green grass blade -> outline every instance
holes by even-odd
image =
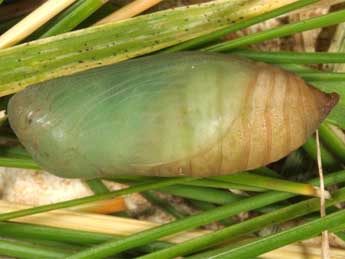
[[[238,213],[261,207],[289,198],[290,194],[282,193],[278,195],[274,195],[270,192],[268,193],[260,194],[259,197],[254,197],[243,199],[242,201],[223,206],[180,220],[175,221],[164,225],[129,236],[120,240],[112,241],[90,248],[71,256],[67,257],[69,259],[78,259],[105,258],[108,256],[115,254],[149,243],[162,237],[166,236],[197,227],[238,214]]]
[[[326,216],[298,226],[285,231],[262,238],[237,247],[228,249],[222,248],[211,253],[204,254],[204,256],[194,256],[189,258],[198,259],[204,258],[225,259],[230,259],[247,258],[251,258],[295,242],[311,238],[320,234],[322,231],[330,229],[337,226],[341,222],[343,222],[345,215],[345,209]]]
[[[29,158],[24,158],[6,157],[0,157],[0,166],[5,167],[21,168],[28,169],[33,169],[38,170],[42,169],[37,165],[38,164]]]
[[[4,237],[13,238],[26,239],[61,242],[64,243],[68,243],[76,245],[87,246],[101,243],[107,241],[117,239],[121,239],[121,236],[116,236],[108,234],[85,231],[76,230],[52,227],[44,226],[40,226],[29,224],[18,223],[0,222],[0,236]],[[169,247],[171,244],[167,242],[159,241],[137,248],[136,251],[148,253],[152,252]]]
[[[187,185],[193,186],[208,187],[224,189],[233,189],[247,191],[251,191],[260,192],[264,190],[262,188],[258,188],[246,185],[236,184],[230,182],[224,181],[221,180],[216,177],[211,177],[213,178],[209,178],[201,179],[191,182],[184,184]]]
[[[103,258],[140,246],[144,245],[160,238],[207,224],[219,220],[230,217],[239,213],[248,211],[266,206],[276,202],[288,199],[295,196],[294,194],[271,191],[251,197],[226,205],[208,211],[166,224],[127,237],[120,240],[111,241],[85,250],[66,258],[71,259],[90,259]],[[327,175],[324,180],[326,185],[333,184],[340,182],[345,181],[345,171],[341,171],[336,173]],[[318,181],[318,178],[310,182],[315,185]]]
[[[253,25],[267,20],[281,15],[300,8],[310,4],[318,2],[320,0],[300,0],[302,1],[297,1],[291,4],[284,6],[272,11],[244,21],[236,24],[232,24],[220,30],[211,33],[188,41],[169,48],[161,52],[167,52],[167,53],[196,48],[216,40],[228,34],[235,32]]]
[[[186,177],[182,177],[178,178],[172,178],[164,180],[156,181],[145,183],[139,184],[135,186],[120,190],[104,194],[99,195],[95,195],[68,201],[60,202],[53,204],[45,205],[17,211],[6,213],[0,214],[0,221],[2,221],[19,217],[35,214],[52,210],[70,207],[96,201],[102,200],[111,199],[115,197],[132,193],[156,189],[171,185],[176,184],[187,181],[193,180],[196,178]]]
[[[169,201],[161,199],[153,192],[151,191],[146,191],[141,193],[146,200],[147,200],[153,205],[157,207],[169,215],[173,216],[174,218],[179,219],[185,218],[186,215],[185,215],[176,209],[174,206],[170,205]]]
[[[225,52],[236,48],[248,46],[248,45],[279,37],[287,36],[296,33],[300,32],[328,26],[340,23],[345,21],[345,10],[335,12],[331,13],[321,16],[290,24],[282,26],[261,32],[253,34],[222,43],[214,45],[209,47],[203,48],[204,51],[208,51]]]
[[[308,81],[344,81],[345,79],[345,73],[331,72],[298,72],[297,74],[301,77]]]
[[[140,16],[123,21],[89,28],[27,43],[0,51],[0,96],[6,95],[17,92],[28,85],[56,77],[70,74],[87,69],[121,61],[141,55],[147,54],[222,28],[230,20],[239,21],[241,17],[247,19],[279,7],[281,3],[257,5],[257,1],[237,0],[232,1],[222,0],[217,0],[209,3],[173,9]]]
[[[217,243],[221,243],[225,240],[228,242],[241,236],[247,234],[252,233],[264,227],[288,221],[319,210],[320,202],[318,198],[313,198],[286,207],[245,221],[206,235],[175,245],[160,251],[155,252],[145,256],[139,257],[141,259],[148,259],[173,258],[184,255],[204,249]],[[343,201],[345,200],[345,188],[336,192],[333,199],[328,201],[326,205],[328,207]]]
[[[322,141],[339,159],[344,163],[345,163],[345,144],[335,133],[332,129],[329,124],[324,122],[320,125],[319,129],[319,133]]]
[[[345,232],[338,232],[334,233],[337,237],[344,241],[345,241]]]
[[[102,181],[101,179],[90,179],[92,180],[87,180],[85,181],[89,188],[96,194],[104,194],[109,193],[109,189],[107,187]]]
[[[241,197],[226,191],[211,188],[194,186],[178,185],[173,186],[169,186],[159,190],[159,191],[186,198],[209,202],[216,204],[226,204],[231,203],[237,201],[241,199]]]
[[[272,190],[295,193],[297,194],[319,196],[318,189],[313,186],[309,184],[305,184],[276,178],[243,172],[240,173],[217,177],[217,179],[222,179],[237,184],[247,184],[250,186]]]
[[[69,254],[64,251],[56,249],[46,247],[42,246],[32,245],[27,243],[15,241],[0,240],[0,254],[4,256],[9,256],[21,259],[43,258],[48,259],[62,258],[68,255]]]
[[[53,22],[49,27],[40,37],[41,38],[49,37],[51,36],[60,34],[72,30],[106,3],[108,1],[102,0],[80,0],[74,4],[55,20]]]
[[[334,157],[332,153],[331,153],[322,145],[321,144],[321,149],[322,165],[327,169],[334,169],[338,167],[339,167],[339,161]],[[311,137],[307,139],[307,141],[302,147],[308,154],[310,157],[316,161],[317,161],[316,144],[315,138]]]
[[[243,50],[235,50],[230,53],[237,55],[248,58],[268,63],[283,64],[320,64],[341,63],[345,63],[345,53],[340,53],[318,52],[297,52],[279,51],[271,52],[265,51]]]

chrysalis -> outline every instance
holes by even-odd
[[[61,177],[86,178],[104,177],[117,175],[192,176],[209,176],[227,174],[255,168],[268,164],[281,158],[301,146],[314,131],[338,101],[338,94],[326,94],[310,86],[299,77],[276,66],[255,62],[224,54],[212,54],[196,52],[184,52],[175,54],[164,54],[145,57],[86,71],[69,76],[58,78],[31,86],[13,96],[8,107],[10,124],[21,142],[37,162],[48,171]]]

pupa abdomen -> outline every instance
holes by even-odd
[[[9,121],[19,139],[36,161],[47,171],[63,177],[89,178],[119,175],[142,175],[175,176],[183,175],[206,176],[225,174],[252,169],[280,159],[303,144],[308,136],[312,134],[338,100],[337,94],[326,94],[308,85],[300,78],[275,66],[254,62],[229,55],[194,52],[182,52],[184,53],[156,55],[128,61],[91,70],[33,85],[12,97],[8,107]]]

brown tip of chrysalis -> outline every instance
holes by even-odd
[[[336,93],[323,93],[324,97],[323,103],[319,103],[321,104],[321,109],[320,114],[321,120],[324,120],[330,112],[338,102],[340,98],[340,96]]]

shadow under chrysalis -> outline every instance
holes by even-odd
[[[268,164],[281,158],[301,146],[318,127],[339,99],[337,94],[326,94],[310,86],[299,77],[276,66],[246,60],[231,55],[195,52],[183,52],[174,54],[163,54],[145,57],[90,70],[40,83],[29,87],[13,96],[8,104],[8,113],[11,126],[21,142],[37,162],[46,170],[61,177],[86,178],[104,177],[117,175],[196,176],[208,176],[226,174],[252,169]]]

